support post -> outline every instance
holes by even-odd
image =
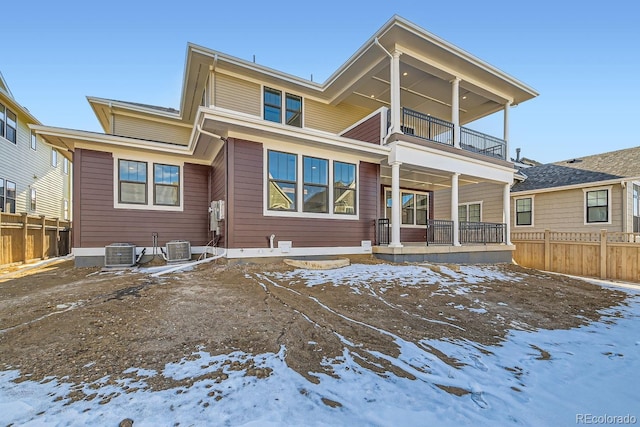
[[[22,257],[23,263],[27,264],[28,252],[28,213],[24,212],[22,215],[23,231],[22,235],[23,251]]]
[[[453,246],[461,246],[459,239],[459,227],[458,204],[459,196],[458,194],[459,190],[458,185],[459,177],[460,173],[454,173],[451,178],[451,219],[453,223]]]
[[[510,189],[511,187],[509,183],[506,183],[503,188],[503,221],[505,225],[505,237],[504,241],[506,245],[511,245],[510,232],[510,222],[511,218],[510,213],[511,202],[510,197]]]
[[[452,85],[451,120],[454,126],[453,133],[453,146],[456,148],[461,148],[460,126],[459,115],[459,87],[460,79],[457,77],[450,81]]]
[[[391,125],[390,134],[395,133],[401,133],[401,111],[400,78],[400,59],[401,52],[396,49],[392,53],[390,68],[390,91]]]
[[[608,274],[607,269],[607,229],[601,229],[600,238],[600,279],[607,279]]]
[[[551,271],[551,248],[550,241],[551,231],[547,229],[545,229],[544,234],[544,267],[545,271]]]
[[[509,112],[511,104],[511,101],[507,101],[509,102],[505,103],[504,110],[503,137],[505,144],[505,160],[510,161],[509,132]]]
[[[401,209],[400,186],[400,175],[399,173],[401,162],[395,161],[391,163],[392,171],[392,213],[391,222],[392,230],[391,241],[388,247],[402,247],[400,235]]]
[[[46,217],[45,215],[41,215],[41,223],[42,227],[41,232],[41,248],[40,257],[43,261],[44,260],[46,256],[46,247],[45,243],[46,237]]]

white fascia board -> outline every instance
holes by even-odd
[[[425,147],[414,144],[403,142],[396,142],[389,159],[390,162],[397,161],[403,164],[420,166],[432,169],[442,170],[451,173],[457,173],[482,178],[487,180],[505,183],[512,183],[514,170],[510,167],[492,164],[474,158]]]
[[[174,113],[157,109],[146,107],[139,105],[129,103],[122,101],[111,100],[97,97],[87,96],[87,99],[90,104],[100,104],[104,105],[108,107],[116,107],[128,110],[135,111],[142,113],[149,114],[156,116],[164,117],[172,119],[181,119],[181,113],[179,112]]]
[[[544,188],[540,189],[510,192],[512,198],[543,193],[580,189],[626,183],[640,180],[640,177],[626,177],[624,178],[619,178],[608,180],[588,182],[584,183],[562,186]]]

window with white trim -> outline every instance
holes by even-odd
[[[69,202],[67,199],[63,199],[63,218],[64,220],[68,220],[69,218]]]
[[[533,223],[533,199],[530,197],[526,198],[515,199],[516,220],[516,226],[531,226]]]
[[[294,213],[328,215],[357,215],[357,168],[356,164],[348,163],[317,157],[308,156],[272,150],[267,150],[267,160],[266,195],[267,211],[286,211]]]
[[[481,222],[481,202],[473,202],[471,203],[458,204],[458,221],[477,222]]]
[[[284,123],[291,126],[302,127],[302,97],[295,94],[285,93],[284,104],[283,103],[282,91],[264,86],[263,91],[263,116],[265,120],[279,123],[283,122],[282,112],[284,108]]]
[[[51,157],[51,166],[55,168],[57,167],[58,161],[58,151],[52,148]]]
[[[5,210],[5,180],[2,178],[0,178],[0,212],[4,212]]]
[[[68,174],[69,172],[69,160],[65,157],[63,157],[63,170],[64,174]]]
[[[0,137],[3,137],[14,144],[18,143],[17,142],[17,115],[3,104],[0,104]]]
[[[585,192],[586,206],[586,223],[605,223],[609,222],[609,189],[599,189],[597,190]]]
[[[30,188],[30,194],[29,207],[30,211],[35,212],[37,207],[36,202],[36,197],[37,193],[35,188],[31,187]]]
[[[35,131],[32,130],[31,133],[31,149],[35,151],[36,151],[37,147],[37,136],[35,132]]]
[[[147,163],[138,161],[127,160],[119,159],[118,186],[118,199],[119,203],[134,204],[147,204]]]
[[[0,178],[0,212],[12,213],[16,213],[16,183],[5,179]]]
[[[415,225],[416,226],[427,225],[429,216],[428,214],[429,202],[429,194],[424,192],[401,190],[401,201],[402,205],[401,210],[401,224],[407,226]],[[386,217],[391,219],[392,211],[392,193],[390,189],[386,189],[385,192]]]
[[[154,164],[154,204],[164,206],[178,206],[180,202],[180,174],[179,167],[174,165]]]

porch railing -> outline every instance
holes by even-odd
[[[505,236],[506,224],[502,223],[471,222],[467,221],[460,221],[459,226],[459,237],[460,243],[505,243]]]
[[[453,221],[443,220],[435,220],[429,219],[427,222],[427,226],[426,241],[427,245],[436,245],[440,244],[445,245],[453,245]]]
[[[388,245],[390,241],[390,220],[387,218],[382,218],[377,220],[376,235],[376,241],[377,245]]]

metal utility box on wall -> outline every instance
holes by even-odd
[[[190,241],[177,240],[171,241],[166,243],[167,261],[171,262],[182,261],[187,261],[191,259],[191,252]]]
[[[129,243],[114,243],[105,247],[105,267],[130,267],[136,264],[136,246]]]

